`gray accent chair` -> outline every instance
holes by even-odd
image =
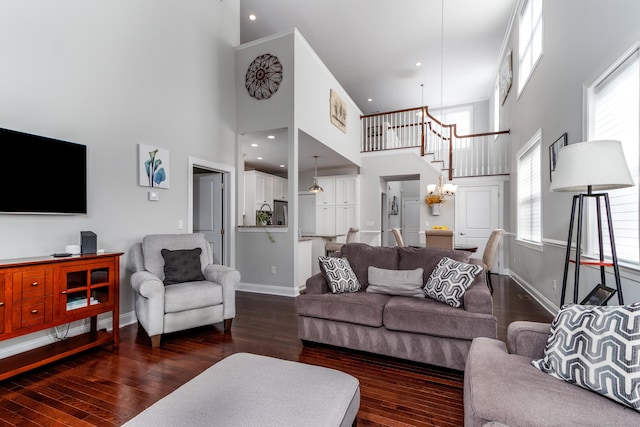
[[[213,264],[211,249],[203,234],[167,234],[149,235],[143,238],[142,242],[134,245],[131,254],[135,271],[131,276],[130,284],[134,291],[136,317],[151,339],[152,347],[159,347],[162,334],[224,322],[224,330],[228,331],[235,316],[235,288],[240,279],[240,274],[237,270],[221,265]],[[201,248],[202,252],[200,256],[202,271],[206,280],[179,283],[168,285],[164,285],[164,259],[161,253],[162,249],[176,250]]]
[[[484,338],[475,338],[468,353],[464,378],[464,427],[509,426],[640,426],[640,413],[594,392],[555,378],[531,366],[531,360],[542,358],[550,331],[550,323],[515,321],[508,326],[507,344],[496,339]]]

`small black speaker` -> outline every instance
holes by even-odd
[[[97,253],[97,238],[96,234],[90,231],[81,231],[81,254],[93,254]]]

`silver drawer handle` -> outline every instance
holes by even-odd
[[[37,286],[40,284],[36,281],[32,283],[31,286]]]
[[[35,309],[31,311],[32,314],[36,314],[39,312],[37,311],[39,310]]]

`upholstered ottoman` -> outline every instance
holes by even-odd
[[[128,422],[126,426],[193,426],[212,425],[229,427],[234,426],[350,426],[354,424],[360,403],[359,381],[351,375],[332,369],[246,353],[237,353],[222,360],[139,414]]]

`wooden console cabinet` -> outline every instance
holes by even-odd
[[[0,341],[10,339],[75,321],[90,318],[90,332],[57,341],[51,344],[8,357],[0,360],[0,380],[7,378],[90,348],[105,344],[113,344],[116,348],[119,343],[119,264],[121,253],[79,255],[61,258],[46,257],[0,260]],[[97,331],[97,315],[108,312],[112,314],[112,332]]]

